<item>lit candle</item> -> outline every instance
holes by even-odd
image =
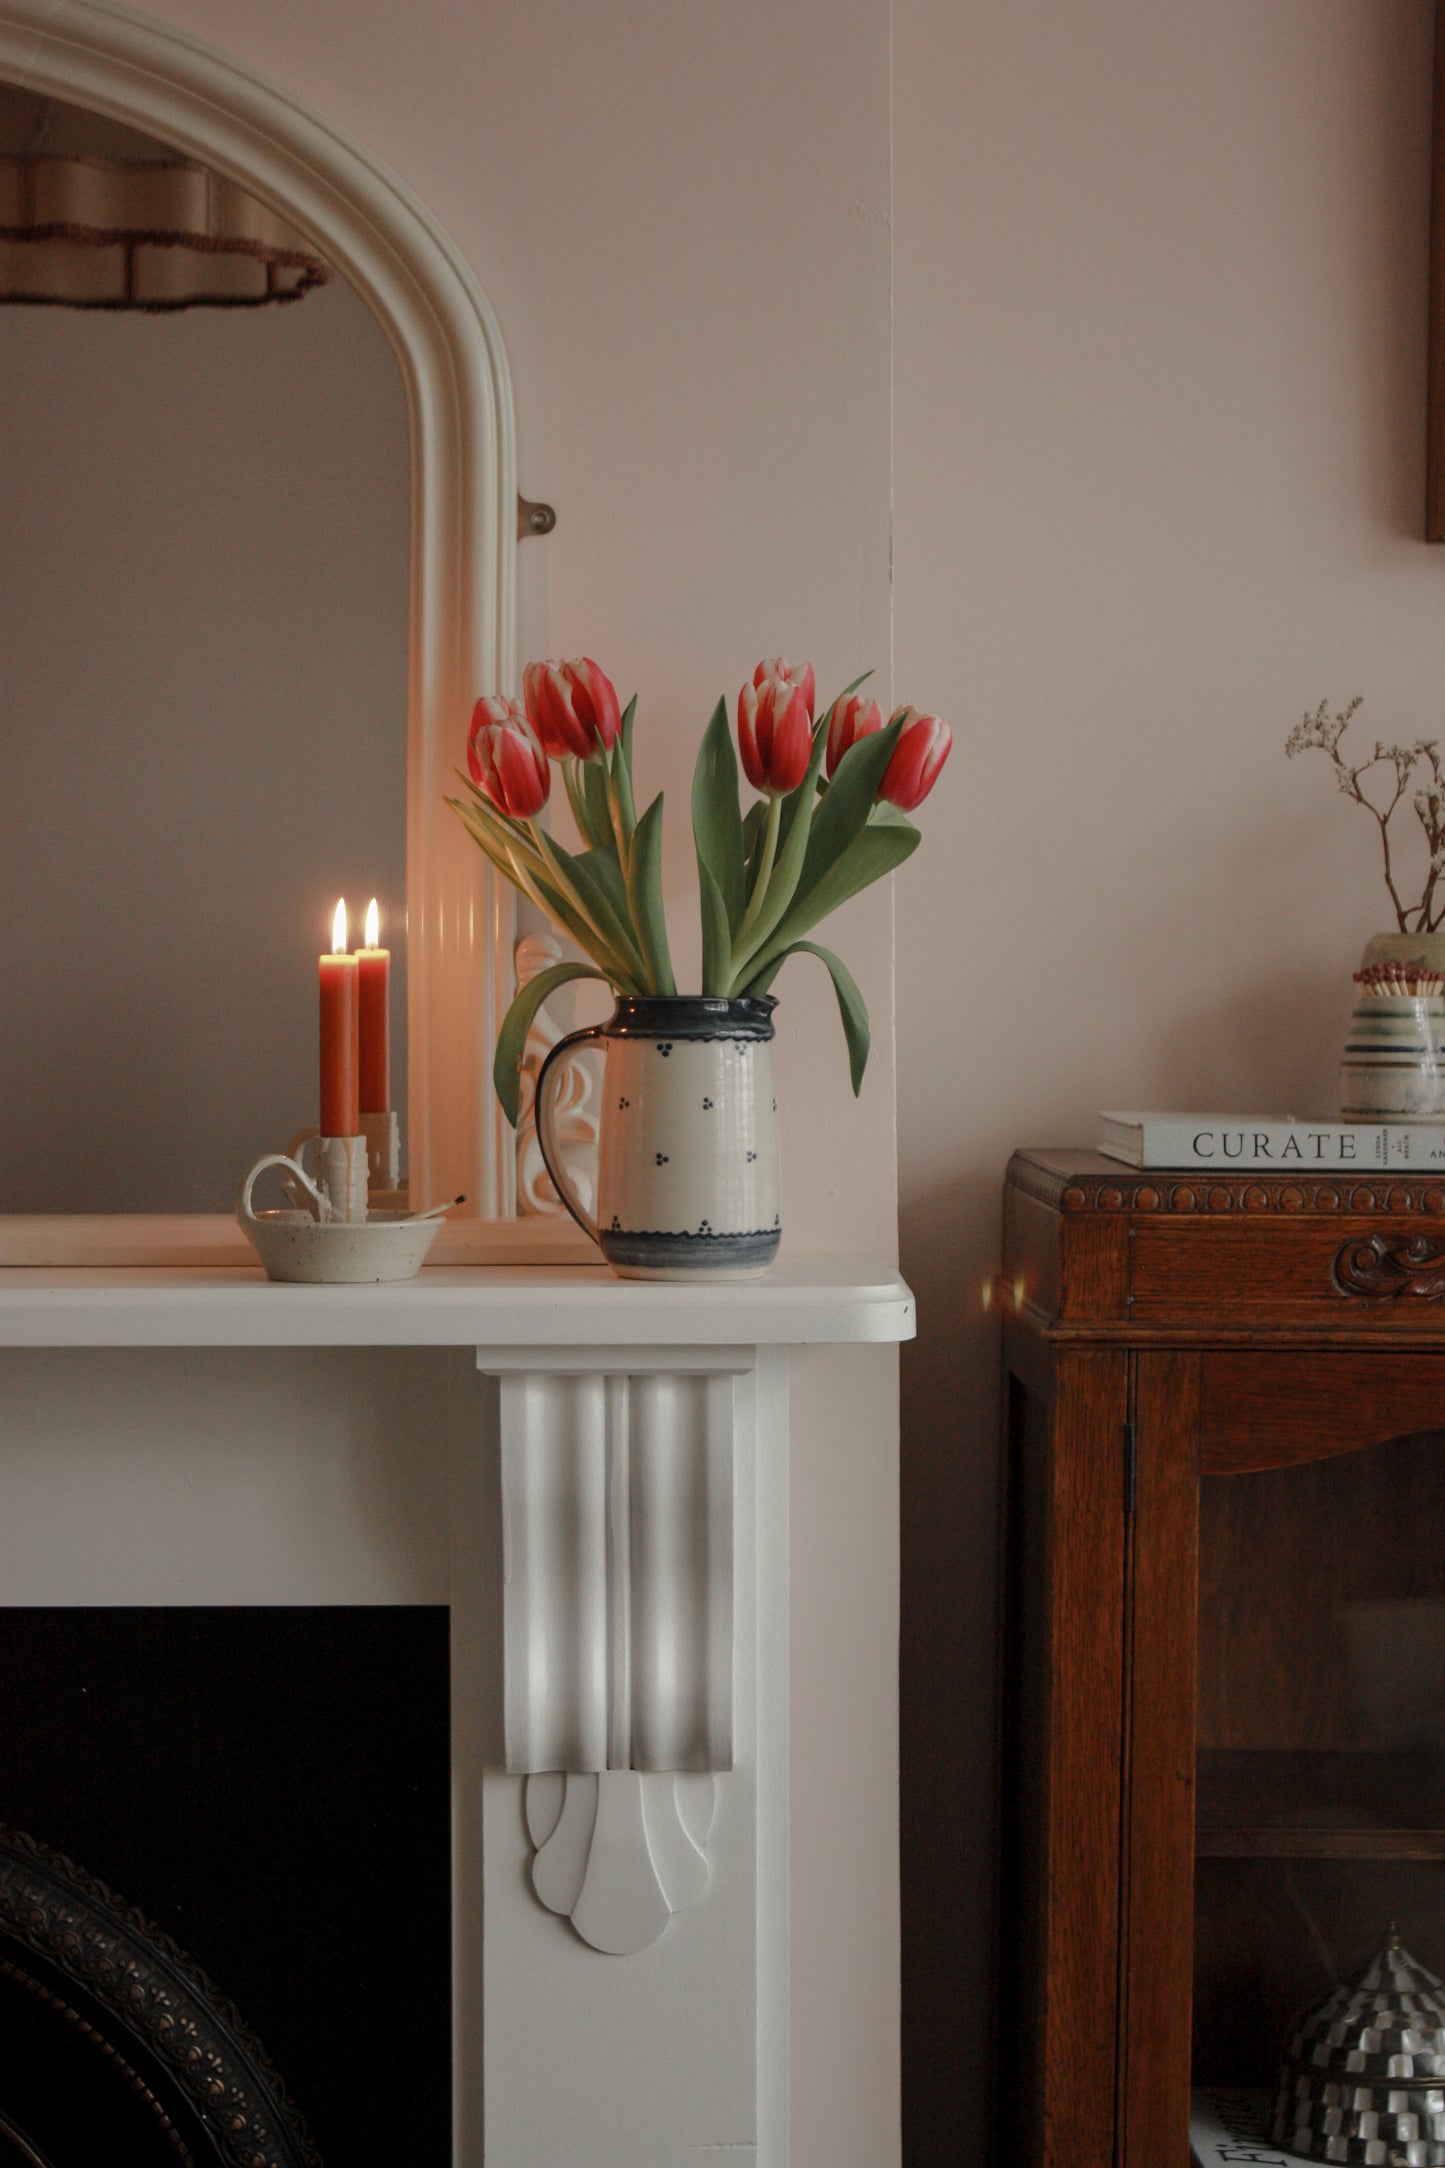
[[[323,1137],[353,1137],[360,1134],[358,961],[347,951],[347,913],[344,899],[338,902],[333,922],[332,953],[320,957],[320,1130]]]
[[[390,1074],[389,1007],[390,950],[379,946],[379,914],[377,898],[370,900],[365,921],[365,946],[358,952],[360,1040],[360,1108],[363,1113],[382,1113],[391,1110]]]

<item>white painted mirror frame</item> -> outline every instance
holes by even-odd
[[[512,686],[515,669],[516,452],[510,378],[499,327],[470,267],[424,206],[367,149],[299,101],[190,38],[90,0],[0,0],[0,77],[120,119],[178,146],[243,185],[305,233],[361,295],[389,338],[406,387],[411,455],[407,836],[409,1016],[409,1168],[418,1202],[464,1193],[477,1217],[448,1226],[445,1256],[458,1262],[573,1253],[571,1223],[516,1219],[516,1144],[490,1089],[491,1052],[514,982],[513,902],[444,805],[468,711],[479,690]],[[0,1264],[222,1263],[238,1255],[238,1231],[226,1218],[0,1220]]]

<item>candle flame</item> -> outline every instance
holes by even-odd
[[[379,946],[379,910],[377,898],[373,897],[368,905],[365,920],[365,946],[374,949]]]
[[[347,953],[348,941],[348,923],[345,899],[341,898],[338,902],[333,919],[332,938],[332,953],[337,955]]]

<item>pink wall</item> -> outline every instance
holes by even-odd
[[[1371,827],[1309,762],[1286,764],[1282,738],[1306,706],[1363,692],[1370,740],[1439,730],[1445,557],[1421,538],[1430,16],[1427,0],[1119,1],[1083,8],[1067,0],[897,0],[895,15],[897,677],[961,725],[947,815],[954,849],[926,851],[898,893],[901,1194],[904,1269],[921,1295],[921,1342],[904,1357],[905,2116],[910,2160],[972,2161],[990,2049],[983,2007],[992,1718],[995,1342],[977,1295],[996,1250],[1001,1172],[1016,1142],[1090,1142],[1101,1105],[1330,1109],[1351,971],[1366,936],[1387,923]]]

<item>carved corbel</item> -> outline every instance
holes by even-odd
[[[525,1777],[534,1892],[598,1951],[626,1955],[658,1939],[673,1913],[700,1902],[709,1886],[708,1839],[718,1802],[715,1777],[733,1762],[735,1373],[682,1367],[677,1351],[629,1354],[626,1370],[588,1366],[586,1354],[571,1353],[564,1371],[520,1351],[514,1359],[480,1356],[481,1367],[501,1374],[501,1454],[504,1572],[505,1761],[508,1772]]]

